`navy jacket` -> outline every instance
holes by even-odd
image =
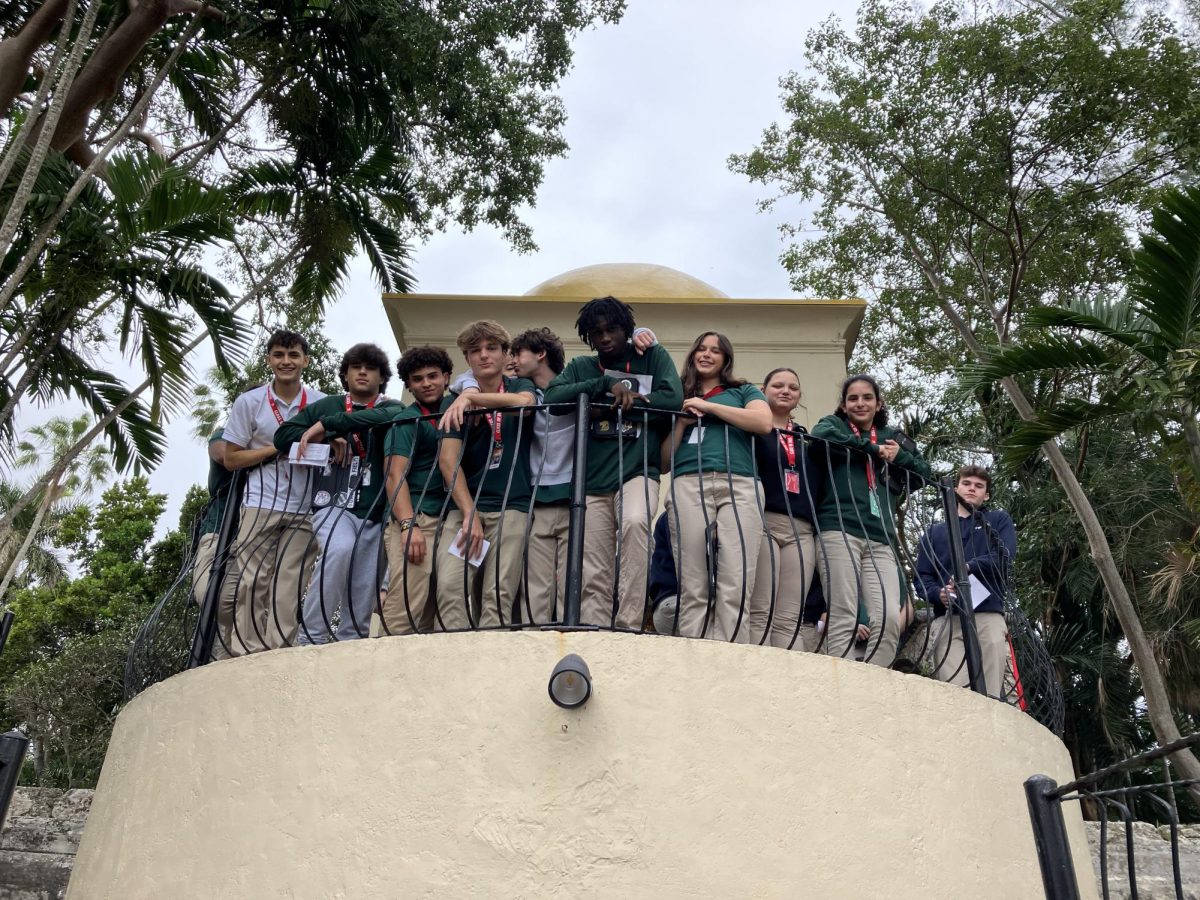
[[[1013,521],[1006,511],[998,510],[981,510],[966,517],[958,517],[968,572],[989,589],[990,593],[986,600],[975,607],[976,612],[1003,612],[1002,604],[1016,551],[1016,539]],[[920,538],[916,574],[916,590],[933,607],[937,616],[945,615],[946,609],[940,598],[940,591],[952,576],[952,568],[948,530],[945,523],[937,523]]]

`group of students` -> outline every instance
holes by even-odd
[[[707,331],[695,339],[680,372],[649,330],[636,328],[631,307],[611,296],[585,303],[576,323],[580,340],[594,352],[566,361],[561,340],[544,327],[512,337],[493,320],[470,322],[456,338],[469,370],[454,381],[451,356],[440,346],[405,350],[396,367],[414,402],[408,406],[383,396],[393,373],[385,353],[372,343],[352,346],[339,367],[344,394],[327,396],[302,381],[308,346],[298,333],[277,331],[266,345],[273,381],[240,395],[210,446],[210,490],[219,498],[237,469],[250,469],[221,584],[214,587],[217,658],[282,646],[372,636],[562,621],[578,397],[588,397],[581,611],[583,624],[809,650],[891,665],[911,609],[895,528],[904,496],[933,478],[914,442],[890,426],[878,383],[866,374],[846,379],[837,407],[808,433],[791,418],[802,397],[797,372],[783,367],[767,373],[761,388],[734,375],[734,349],[725,335]],[[959,476],[959,506],[969,571],[988,594],[976,616],[1000,611],[1015,540],[1011,520],[1001,511],[978,512],[991,488],[986,471],[968,466]],[[942,523],[921,537],[914,587],[941,615],[958,593]],[[938,675],[946,680],[965,680],[960,633],[948,624],[939,630]],[[196,564],[195,594],[206,596],[222,514],[218,508],[207,517]],[[997,644],[992,669],[1008,659]]]

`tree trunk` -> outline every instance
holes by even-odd
[[[0,42],[0,113],[5,113],[20,91],[29,72],[33,56],[37,50],[50,36],[66,15],[70,0],[46,0],[27,21],[18,32]]]
[[[23,541],[16,554],[9,564],[3,580],[0,584],[0,603],[4,600],[20,566],[33,542],[36,538],[37,532],[56,499],[59,489],[57,482],[47,492],[35,515],[33,522],[27,532]]]
[[[1132,598],[1120,574],[1101,523],[1074,470],[1054,440],[1042,444],[1042,451],[1067,495],[1068,501],[1087,535],[1090,555],[1100,575],[1130,649],[1142,683],[1150,724],[1160,744],[1172,743],[1181,736],[1177,726],[1162,674]],[[982,362],[987,355],[968,324],[951,300],[950,295],[939,274],[910,234],[897,230],[938,300],[939,305],[973,356]],[[1001,380],[1001,386],[1022,419],[1028,422],[1036,417],[1034,408],[1017,383],[1011,377]],[[1200,781],[1200,762],[1192,752],[1183,749],[1169,757],[1185,779]],[[1200,804],[1200,783],[1189,786],[1189,794]]]

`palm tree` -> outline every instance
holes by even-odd
[[[107,452],[102,447],[94,447],[75,459],[69,467],[46,488],[32,520],[19,546],[8,561],[0,588],[0,599],[6,595],[30,549],[52,511],[61,501],[79,492],[87,494],[112,472]],[[30,428],[28,433],[37,441],[23,440],[17,446],[16,466],[24,468],[34,468],[57,461],[91,426],[90,417],[85,414],[73,419],[56,416],[43,425]],[[0,554],[16,544],[16,532],[10,532],[7,543],[0,547]]]

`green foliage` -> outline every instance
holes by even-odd
[[[784,236],[797,239],[782,256],[796,290],[824,296],[863,296],[870,300],[853,366],[882,376],[888,398],[944,463],[998,462],[996,502],[1010,509],[1019,527],[1018,582],[1022,606],[1044,629],[1067,691],[1068,745],[1081,772],[1121,757],[1154,739],[1145,726],[1136,671],[1099,579],[1086,538],[1046,463],[1031,452],[1057,434],[1096,513],[1163,668],[1177,710],[1194,718],[1195,649],[1184,646],[1195,565],[1182,555],[1183,604],[1168,612],[1153,583],[1164,567],[1163,548],[1195,540],[1196,523],[1179,468],[1186,416],[1164,429],[1158,410],[1173,393],[1161,351],[1141,350],[1149,332],[1125,304],[1129,276],[1169,294],[1188,276],[1185,247],[1196,235],[1179,209],[1154,220],[1159,243],[1136,251],[1132,238],[1173,184],[1200,167],[1200,52],[1155,6],[1122,0],[1070,5],[984,5],[944,0],[924,9],[892,0],[865,0],[850,31],[834,18],[808,35],[804,48],[809,72],[783,78],[785,121],[768,128],[756,150],[731,159],[732,167],[773,190],[763,205],[790,213]],[[1181,355],[1192,353],[1190,301],[1175,296],[1167,305],[1140,293],[1137,302],[1162,306],[1161,326]],[[998,391],[996,360],[1006,360],[1041,420],[1026,426]],[[1177,266],[1166,281],[1149,279],[1149,257]],[[1034,347],[1052,324],[1055,336]]]
[[[175,579],[191,549],[192,526],[207,500],[203,488],[192,488],[181,511],[179,527],[153,543],[155,527],[165,507],[165,495],[152,493],[144,476],[114,484],[104,492],[95,508],[79,505],[65,515],[54,539],[78,569],[77,577],[13,592],[10,605],[15,617],[12,633],[0,662],[0,684],[5,685],[0,710],[9,723],[25,726],[38,747],[38,784],[77,786],[93,784],[120,701],[125,660],[136,627]]]

